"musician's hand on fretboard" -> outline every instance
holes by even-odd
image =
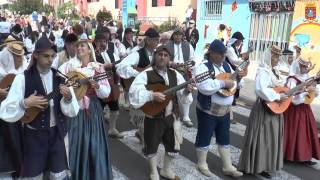
[[[0,97],[6,97],[8,93],[9,88],[1,89],[0,87]]]

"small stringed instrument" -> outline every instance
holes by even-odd
[[[81,73],[75,71],[71,71],[68,75],[70,77],[65,84],[69,87],[72,86],[74,89],[78,100],[80,96],[84,96],[86,92],[88,83],[89,83],[89,80],[94,79],[92,80],[98,81],[103,79],[108,78],[108,74],[106,73],[97,74],[97,75],[87,78],[86,76]],[[27,109],[26,110],[24,115],[20,120],[24,123],[30,123],[37,117],[39,113],[43,111],[44,110],[36,107],[31,107]],[[60,93],[60,89],[58,88],[43,97],[49,101],[54,98],[58,96]],[[85,91],[83,95],[83,93],[84,89]]]
[[[314,91],[310,92],[309,91],[308,95],[305,96],[304,104],[311,104],[315,98],[316,96],[316,92]]]
[[[166,95],[165,101],[161,102],[153,101],[148,102],[143,105],[141,109],[145,114],[150,116],[154,116],[158,114],[166,108],[166,107],[169,103],[174,97],[175,96],[175,92],[184,88],[189,84],[196,82],[197,83],[201,82],[211,77],[214,77],[214,72],[210,73],[211,72],[205,72],[203,73],[198,75],[194,78],[189,79],[189,80],[184,83],[171,88],[165,85],[161,84],[151,84],[146,86],[147,90],[151,90],[154,92],[163,92],[164,95]]]
[[[82,73],[77,71],[71,71],[66,75],[69,77],[69,81],[71,81],[75,83],[71,86],[73,86],[75,94],[78,100],[82,99],[85,95],[87,91],[90,79],[91,80],[98,81],[109,78],[111,77],[110,72],[106,72],[94,75],[95,76],[88,77]]]
[[[273,89],[278,93],[283,93],[289,98],[280,101],[268,102],[266,102],[266,104],[269,110],[276,114],[280,114],[287,110],[292,100],[292,96],[298,93],[301,93],[305,87],[309,86],[320,78],[320,74],[318,72],[317,76],[312,77],[308,79],[304,82],[291,89],[290,89],[286,87],[274,87]]]
[[[1,80],[0,84],[0,88],[3,89],[10,88],[10,87],[12,84],[16,75],[14,74],[8,74]],[[0,103],[7,97],[1,97],[0,95]]]
[[[250,62],[248,60],[244,60],[231,75],[231,73],[222,73],[218,74],[215,78],[219,80],[230,80],[234,81],[234,86],[232,88],[228,89],[222,89],[218,91],[218,94],[225,97],[231,96],[235,94],[237,87],[237,77],[240,72],[245,70],[249,64]]]

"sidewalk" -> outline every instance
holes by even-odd
[[[256,99],[255,90],[255,76],[258,65],[257,61],[251,61],[249,67],[248,75],[244,79],[244,87],[241,89],[240,94],[240,99],[245,101],[246,102],[250,102],[247,104],[252,104],[254,103]],[[316,98],[311,105],[311,106],[317,122],[318,122],[318,126],[320,129],[320,99],[318,98]]]

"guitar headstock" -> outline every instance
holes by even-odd
[[[215,77],[215,72],[214,71],[212,72],[207,71],[205,72],[200,74],[195,77],[194,79],[196,83],[199,83],[205,80],[210,78],[211,77]]]

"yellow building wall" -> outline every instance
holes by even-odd
[[[164,6],[152,7],[152,5],[151,0],[149,1],[147,1],[147,17],[165,17],[167,18],[172,17],[176,17],[179,22],[181,23],[185,21],[185,13],[189,5],[191,4],[194,9],[196,9],[196,0],[173,0],[172,2],[172,6]],[[154,22],[156,25],[161,24],[161,22]]]
[[[312,73],[313,74],[320,70],[320,62],[319,64],[320,56],[320,4],[320,0],[296,0],[295,10],[294,13],[291,32],[290,37],[290,42],[291,46],[295,45],[297,44],[301,46],[303,54],[307,54],[307,56],[310,56],[312,62],[317,64],[316,67]],[[305,8],[308,3],[314,3],[316,6],[316,10],[317,18],[313,21],[306,21],[305,16]]]

